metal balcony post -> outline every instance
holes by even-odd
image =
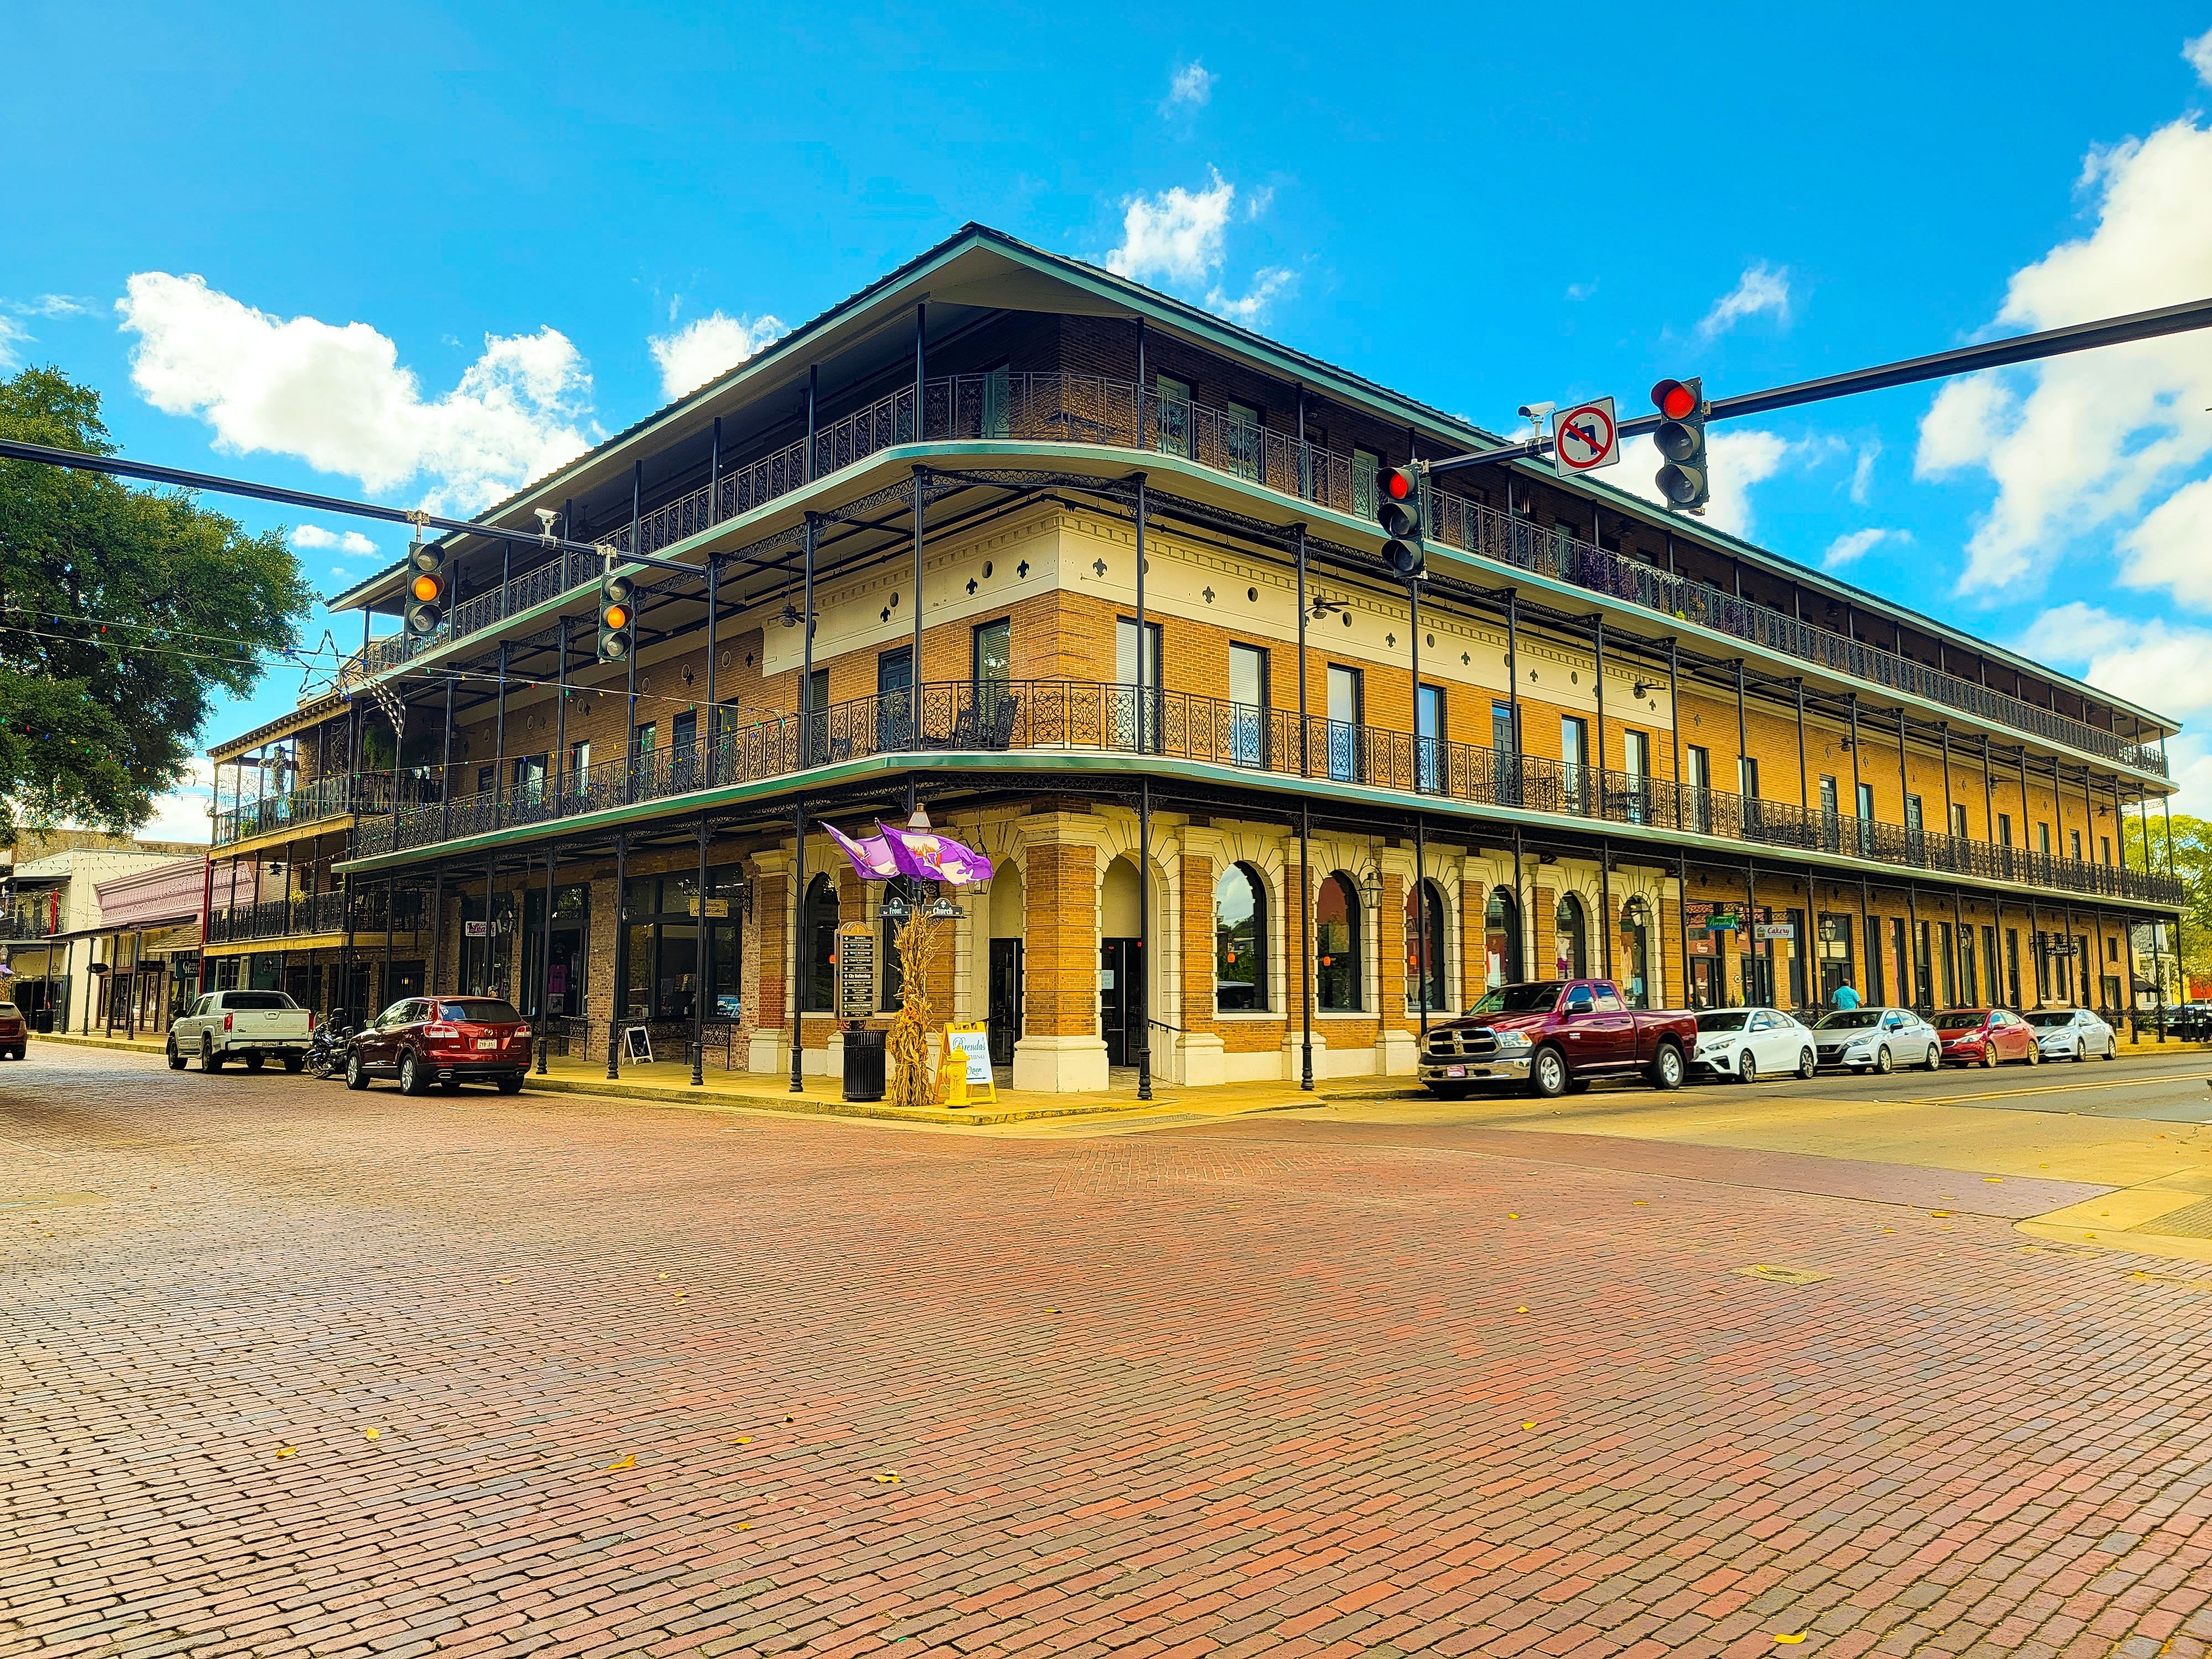
[[[1139,959],[1136,969],[1138,995],[1143,1009],[1143,1019],[1139,1036],[1138,1066],[1138,1099],[1147,1102],[1152,1098],[1152,1027],[1150,937],[1150,836],[1151,810],[1148,776],[1140,776],[1139,799],[1139,834],[1138,871],[1139,881]],[[1140,624],[1139,659],[1141,686],[1142,635]]]
[[[707,694],[708,713],[704,758],[698,769],[703,787],[711,788],[715,785],[715,764],[719,753],[719,728],[720,708],[717,697],[717,635],[719,598],[719,559],[710,554],[708,558],[707,624]]]
[[[1684,828],[1683,801],[1683,743],[1680,720],[1680,673],[1678,638],[1670,637],[1668,641],[1669,672],[1670,719],[1674,754],[1674,828],[1679,831]],[[1671,563],[1671,538],[1669,534],[1668,540]]]
[[[447,676],[443,720],[443,744],[441,775],[441,841],[451,839],[450,786],[453,757],[454,679],[450,673]]]
[[[1146,599],[1146,525],[1147,504],[1145,474],[1135,475],[1134,544],[1135,547],[1135,647],[1136,733],[1138,753],[1142,757],[1148,750],[1149,710],[1146,697],[1146,673],[1147,618]]]
[[[909,683],[909,747],[918,750],[921,745],[921,700],[923,683],[923,589],[926,505],[925,492],[926,469],[915,466],[913,479],[913,636]],[[916,810],[918,780],[909,773],[907,803],[909,817]],[[919,412],[921,325],[918,306],[917,312],[917,409]]]
[[[568,619],[565,615],[558,620],[555,750],[552,759],[552,815],[557,821],[564,813],[565,780],[568,761],[565,732],[566,706],[568,699]]]
[[[718,414],[713,420],[710,455],[710,472],[705,521],[709,527],[717,521],[719,511],[719,482],[722,443],[722,417]]]
[[[1677,848],[1677,918],[1684,983],[1682,992],[1683,1006],[1694,1007],[1695,1004],[1692,992],[1692,964],[1687,917],[1688,890],[1686,854]],[[1516,856],[1516,888],[1518,881],[1517,861]]]
[[[620,1032],[627,1014],[629,932],[626,917],[627,883],[627,836],[619,832],[615,838],[616,860],[614,920],[616,927],[614,983],[611,988],[611,1011],[606,1061],[606,1077],[611,1080],[620,1076]]]
[[[802,771],[816,763],[817,745],[814,731],[816,714],[813,705],[812,648],[814,635],[814,596],[817,516],[810,511],[805,517],[803,530],[802,612],[799,625],[802,630],[802,669],[799,699],[800,751],[797,764]]]
[[[1307,599],[1308,554],[1306,526],[1302,522],[1296,526],[1296,550],[1298,756],[1300,777],[1310,776],[1308,757],[1309,730],[1308,641]],[[1310,1087],[1310,1066],[1308,1063],[1306,1087]],[[1303,395],[1300,406],[1303,422]]]
[[[708,935],[711,926],[708,905],[709,825],[707,813],[701,813],[696,831],[697,872],[696,900],[697,915],[695,945],[694,1029],[692,1050],[691,1085],[702,1087],[705,1006],[708,995]]]
[[[425,991],[427,995],[436,996],[442,975],[442,908],[443,869],[441,866],[434,872],[434,890],[430,912],[431,950]]]
[[[807,813],[804,800],[793,804],[794,839],[791,876],[793,892],[790,961],[792,969],[790,1051],[791,1061],[789,1092],[802,1093],[804,981],[806,965],[805,933],[805,871],[804,852]]]
[[[502,640],[498,651],[498,684],[495,720],[495,746],[493,772],[493,797],[492,827],[496,830],[504,824],[504,799],[507,782],[504,751],[509,644]]]
[[[1610,885],[1610,873],[1612,857],[1609,842],[1601,840],[1600,845],[1602,959],[1606,978],[1609,981],[1614,978],[1613,938],[1615,928]]]
[[[551,941],[555,908],[555,883],[557,843],[549,843],[545,850],[545,874],[542,921],[540,993],[534,1057],[536,1073],[542,1077],[548,1073],[548,1028],[554,1016],[551,1003]]]
[[[1312,975],[1314,947],[1310,920],[1311,890],[1310,803],[1301,800],[1299,821],[1299,896],[1301,1030],[1301,1091],[1311,1091],[1314,1087],[1312,1038],[1313,1002]],[[1300,545],[1303,555],[1304,535],[1301,528]]]
[[[380,1005],[390,1000],[392,969],[393,923],[396,912],[396,884],[393,878],[388,876],[384,886],[383,952],[378,1001]]]

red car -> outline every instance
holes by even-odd
[[[1987,1009],[1954,1009],[1941,1013],[1931,1022],[1938,1033],[1943,1062],[1995,1066],[2002,1061],[2022,1060],[2033,1066],[2041,1062],[2041,1048],[2034,1032],[2021,1017],[2004,1008]]]
[[[348,1087],[366,1090],[374,1076],[395,1076],[404,1094],[425,1093],[434,1081],[453,1092],[465,1081],[490,1081],[505,1095],[519,1092],[530,1066],[532,1029],[508,1001],[498,998],[447,996],[405,999],[392,1006],[353,1037],[346,1062]]]
[[[27,1024],[19,1008],[12,1003],[0,1003],[0,1057],[18,1060],[24,1059],[27,1050]]]

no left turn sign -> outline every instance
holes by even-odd
[[[1554,460],[1561,472],[1583,473],[1617,463],[1620,459],[1613,399],[1608,396],[1582,404],[1557,416],[1554,426]]]

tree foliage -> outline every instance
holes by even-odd
[[[2124,819],[2128,864],[2138,871],[2148,867],[2156,874],[2172,873],[2184,885],[2180,932],[2185,968],[2199,974],[2212,973],[2212,821],[2179,813],[2172,813],[2170,850],[2165,815],[2154,811],[2148,815],[2147,841],[2143,818],[2131,811]]]
[[[254,535],[185,492],[134,489],[112,477],[27,462],[0,461],[0,836],[70,819],[125,834],[145,823],[155,796],[183,781],[213,700],[248,695],[264,671],[264,657],[297,646],[296,628],[313,600],[281,531]],[[28,368],[0,384],[0,436],[102,455],[116,452],[100,417],[99,394],[52,368]]]

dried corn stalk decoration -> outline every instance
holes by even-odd
[[[932,994],[944,941],[942,925],[928,917],[926,906],[918,902],[896,932],[896,943],[902,969],[901,1007],[888,1033],[886,1044],[891,1072],[888,1089],[892,1104],[905,1107],[932,1107],[940,1103],[949,1073],[933,1078],[930,1065],[938,1045],[933,1037],[943,1027]]]

